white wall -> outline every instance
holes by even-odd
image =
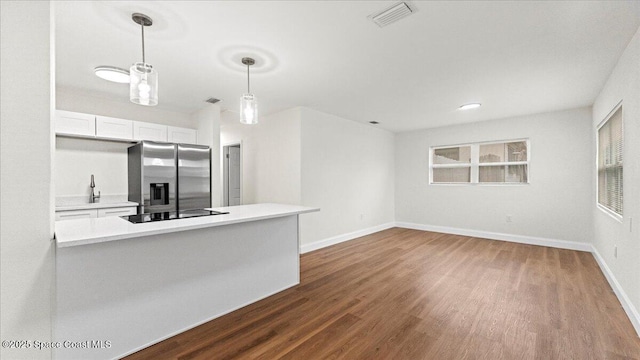
[[[208,104],[202,109],[191,114],[191,119],[196,123],[198,131],[198,143],[202,145],[208,145],[211,149],[211,171],[212,207],[222,206],[222,186],[220,169],[220,163],[221,159],[220,154],[220,107],[216,104]]]
[[[394,222],[394,135],[387,131],[306,108],[301,108],[302,128],[302,204],[306,206],[320,207],[322,211],[301,216],[301,242],[303,246],[351,233]]]
[[[221,129],[221,145],[242,142],[243,204],[269,202],[304,205],[322,208],[319,213],[307,214],[300,217],[301,242],[304,251],[315,247],[311,244],[323,241],[332,241],[337,237],[391,223],[394,219],[394,138],[392,133],[369,126],[306,108],[298,107],[262,118],[258,125],[246,125],[224,120]]]
[[[589,108],[482,122],[465,125],[438,128],[396,134],[396,221],[417,224],[476,230],[487,232],[587,243],[591,242],[591,226],[590,195],[593,190],[591,167],[593,160],[590,150],[591,130],[591,112]],[[519,138],[530,138],[530,184],[513,186],[469,185],[428,185],[429,163],[428,159],[429,147],[433,146]],[[506,223],[506,215],[512,215],[512,223]]]
[[[594,102],[591,136],[593,146],[591,156],[592,178],[596,178],[597,170],[595,161],[596,155],[596,144],[595,139],[598,125],[619,102],[623,101],[624,153],[624,188],[623,221],[619,222],[596,207],[595,182],[592,188],[593,195],[588,205],[593,214],[594,246],[614,275],[634,308],[626,311],[635,312],[635,330],[640,334],[640,242],[640,99],[640,29],[632,39],[598,97]],[[614,257],[614,246],[618,246],[618,258]],[[630,226],[633,218],[633,228]]]
[[[0,5],[1,40],[0,83],[1,94],[0,151],[0,192],[1,196],[0,239],[1,248],[0,255],[1,279],[0,304],[2,340],[12,340],[51,341],[51,315],[53,262],[52,223],[53,207],[51,175],[53,140],[50,122],[53,99],[51,70],[52,66],[52,26],[50,2],[2,1]],[[51,350],[19,349],[9,349],[1,346],[0,359],[51,359]],[[29,24],[25,26],[25,13]]]
[[[246,204],[271,202],[296,205],[301,205],[301,191],[300,114],[300,108],[293,108],[260,119],[259,123],[255,125],[247,125],[236,123],[226,124],[221,127],[221,146],[241,142],[242,168],[242,203]]]
[[[58,86],[56,89],[56,108],[60,110],[65,110],[92,114],[160,124],[181,127],[196,129],[198,124],[196,120],[191,117],[189,113],[168,110],[156,107],[150,107],[142,106],[131,103],[128,99],[128,89],[125,84],[122,98],[117,98],[109,95],[93,93],[82,90]]]
[[[56,197],[75,196],[86,196],[88,202],[90,191],[90,177],[93,173],[95,178],[96,192],[100,191],[102,195],[108,196],[113,195],[128,195],[128,189],[127,148],[133,144],[125,143],[60,137],[56,137],[55,168],[55,185]]]

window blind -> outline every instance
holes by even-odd
[[[598,203],[617,214],[622,216],[623,204],[623,139],[622,106],[615,111],[598,130]]]

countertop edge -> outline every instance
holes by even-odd
[[[189,224],[170,228],[156,229],[151,229],[144,231],[111,235],[91,237],[84,239],[62,241],[56,240],[56,244],[57,248],[65,248],[77,246],[94,244],[106,242],[130,239],[149,236],[165,234],[213,227],[229,225],[247,222],[263,220],[280,217],[297,215],[320,211],[320,209],[307,207],[306,208],[298,207],[298,209],[289,211],[276,212],[269,214],[244,217],[216,222],[196,224]],[[211,208],[219,210],[228,208]],[[121,221],[127,221],[123,219]]]

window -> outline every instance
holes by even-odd
[[[442,183],[469,183],[471,178],[471,146],[461,146],[459,147],[441,148],[433,150],[433,165],[432,174],[433,182]]]
[[[484,144],[479,144],[479,183],[528,183],[528,164],[527,160],[528,154],[526,141],[516,141],[514,142],[498,143],[482,145]]]
[[[623,137],[622,108],[620,104],[611,116],[610,115],[598,129],[598,204],[617,215],[622,217],[623,201]]]
[[[500,142],[477,143],[454,146],[432,147],[430,153],[430,184],[515,184],[528,183],[529,179],[528,171],[529,159],[529,141],[525,139]]]

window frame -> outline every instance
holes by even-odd
[[[447,145],[430,147],[429,152],[429,184],[448,185],[467,185],[472,183],[473,176],[474,172],[473,168],[474,148],[469,144],[456,144],[454,145]],[[449,164],[433,164],[433,159],[434,151],[440,149],[467,147],[467,145],[470,149],[470,156],[471,158],[469,163]],[[437,183],[433,182],[433,168],[470,168],[470,182],[459,182]]]
[[[525,186],[531,184],[530,164],[531,154],[531,146],[529,138],[515,138],[517,139],[498,140],[453,144],[430,146],[428,156],[429,185],[444,186]],[[480,145],[504,144],[512,142],[525,142],[527,149],[527,157],[526,161],[501,162],[489,163],[480,163]],[[511,165],[527,165],[527,182],[479,182],[479,173],[480,167],[493,166],[507,166]],[[471,153],[471,161],[467,164],[434,164],[433,161],[434,150],[458,147],[463,147],[469,145]],[[465,168],[470,167],[470,182],[433,182],[433,168]]]
[[[624,206],[624,190],[622,196],[622,208],[620,214],[600,203],[599,176],[600,135],[599,134],[600,129],[605,126],[610,119],[616,114],[618,110],[621,110],[621,115],[622,149],[622,169],[624,169],[625,149],[624,111],[622,108],[623,104],[621,100],[604,118],[597,126],[595,132],[596,149],[595,156],[595,191],[596,195],[595,197],[596,207],[609,216],[621,223],[623,222]],[[623,184],[622,188],[624,189],[624,172],[623,170],[622,181]]]

